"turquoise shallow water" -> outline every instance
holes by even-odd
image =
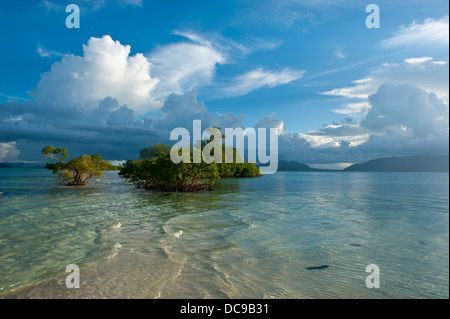
[[[0,293],[20,293],[27,297],[239,298],[449,298],[449,175],[438,173],[408,173],[280,172],[258,178],[220,180],[214,192],[187,193],[162,193],[135,189],[114,172],[107,172],[102,180],[83,187],[57,186],[51,172],[41,169],[0,169]],[[52,284],[55,278],[61,278],[68,264],[77,264],[81,269],[82,289],[67,289],[63,284]],[[380,289],[368,289],[365,284],[366,268],[371,263],[380,267]],[[324,264],[331,266],[321,270],[309,270],[305,268]]]

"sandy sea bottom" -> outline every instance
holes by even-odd
[[[432,173],[405,173],[283,172],[258,178],[220,180],[214,192],[184,193],[168,193],[139,190],[128,184],[114,172],[107,172],[102,181],[83,187],[64,187],[56,185],[51,172],[41,169],[0,169],[0,298],[21,298],[449,298],[449,219],[448,174]],[[70,263],[80,266],[80,289],[68,289],[65,284],[65,269]],[[380,289],[366,288],[366,267],[375,263],[380,269]],[[306,267],[328,265],[325,269],[309,271]]]

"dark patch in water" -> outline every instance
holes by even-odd
[[[304,269],[311,270],[319,270],[329,268],[329,265],[320,265],[322,266],[317,266],[307,267]]]
[[[428,246],[428,244],[422,241],[419,241],[419,243],[423,245]]]
[[[351,243],[350,242],[350,246],[357,247],[361,247],[362,245],[361,244]]]

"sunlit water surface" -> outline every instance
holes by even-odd
[[[314,298],[449,298],[449,175],[437,173],[405,173],[281,172],[259,178],[228,179],[217,182],[215,191],[194,193],[166,193],[137,189],[113,172],[107,172],[102,180],[83,187],[57,186],[51,172],[41,169],[0,169],[0,297],[67,298]],[[81,289],[69,289],[65,287],[66,267],[69,263],[80,266]],[[380,267],[380,289],[366,288],[366,267],[371,263]],[[326,269],[309,271],[306,267],[329,265]]]

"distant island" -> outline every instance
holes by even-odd
[[[45,164],[37,162],[2,162],[1,164],[0,162],[0,167],[7,168],[42,168],[46,165]]]
[[[279,160],[278,162],[278,166],[277,171],[292,171],[313,172],[324,172],[343,171],[341,170],[331,169],[313,168],[306,164],[292,160]],[[257,164],[258,168],[262,166],[262,164]]]
[[[320,172],[335,171],[358,172],[449,172],[449,155],[416,155],[418,156],[396,157],[382,158],[370,160],[366,162],[354,164],[342,170],[312,168],[306,164],[295,161],[281,160],[278,163],[278,171]],[[42,168],[44,165],[37,163],[0,163],[0,168]],[[222,177],[236,177],[235,171],[230,174],[223,174]],[[253,172],[250,174],[242,174],[242,176],[249,175],[258,175]],[[249,169],[252,166],[247,163],[242,166],[247,166]],[[261,166],[261,164],[256,164],[257,168]],[[113,167],[113,169],[120,169],[120,167]]]
[[[316,169],[312,168],[306,164],[293,161],[280,160],[278,163],[278,171],[320,171],[320,169]]]
[[[416,156],[383,158],[371,160],[363,163],[357,164],[348,167],[343,171],[364,172],[449,172],[449,155],[418,155]]]
[[[449,155],[416,155],[418,156],[396,157],[382,158],[370,160],[366,162],[354,164],[342,170],[324,169],[312,168],[306,164],[295,161],[280,160],[278,163],[278,171],[324,172],[328,171],[365,172],[449,172]]]

